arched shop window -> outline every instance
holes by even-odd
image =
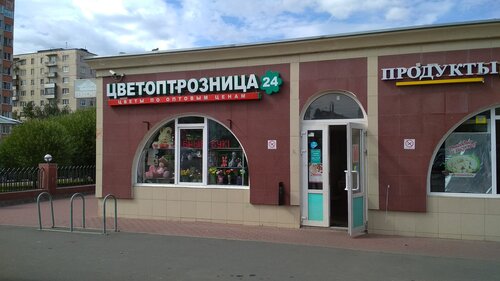
[[[226,127],[215,121],[204,117],[191,116],[178,118],[167,123],[157,130],[147,142],[141,153],[137,169],[137,183],[145,183],[162,185],[169,184],[179,185],[220,187],[235,186],[248,186],[249,176],[246,156],[241,145],[234,135]]]
[[[344,94],[334,93],[336,94],[330,94],[324,95],[320,97],[313,101],[306,111],[304,116],[304,120],[312,120],[335,119],[355,119],[364,118],[363,113],[360,107],[356,101],[352,98]]]
[[[498,154],[498,145],[500,142],[500,107],[482,112],[465,121],[449,134],[439,148],[433,160],[431,169],[430,180],[430,192],[436,194],[465,194],[488,195],[496,195],[500,194],[500,189],[498,183],[499,166],[497,162],[500,158]]]

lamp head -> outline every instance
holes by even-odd
[[[47,162],[48,163],[52,161],[52,156],[50,154],[46,154],[44,157],[45,162]]]

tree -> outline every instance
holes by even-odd
[[[64,126],[68,134],[68,137],[73,148],[76,148],[71,151],[70,162],[74,165],[95,165],[95,152],[96,144],[95,140],[96,130],[96,113],[95,108],[91,108],[87,109],[78,110],[74,113],[57,117],[55,120]]]
[[[28,121],[21,125],[15,127],[10,135],[0,144],[0,159],[2,167],[28,167],[35,166],[42,161],[45,154],[50,153],[53,157],[54,161],[62,165],[66,165],[70,164],[69,159],[72,147],[69,138],[66,137],[68,133],[64,126],[52,120],[35,120]]]
[[[57,116],[66,115],[71,113],[71,109],[66,105],[61,109],[58,105],[58,100],[51,100],[42,107],[35,105],[33,101],[27,103],[23,108],[22,113],[26,119],[30,120],[31,119],[43,119],[52,117]]]
[[[58,104],[57,100],[51,100],[47,103],[46,103],[40,111],[40,116],[37,117],[42,118],[47,118],[55,116],[66,115],[70,113],[72,113],[71,112],[70,108],[66,105],[61,109],[58,105]]]
[[[73,113],[44,119],[30,119],[14,128],[10,136],[6,137],[0,144],[0,167],[20,167],[35,166],[42,161],[45,154],[50,153],[53,157],[53,162],[63,165],[95,165],[95,129],[96,115],[95,108],[80,110]]]
[[[29,101],[24,107],[23,105],[22,114],[23,115],[28,119],[35,119],[35,105],[33,101]]]

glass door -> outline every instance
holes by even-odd
[[[177,183],[203,184],[204,180],[204,171],[206,171],[203,159],[205,156],[203,147],[205,147],[204,140],[204,131],[203,127],[185,127],[179,126],[178,131],[178,135],[180,147],[178,158],[179,160],[178,170],[179,168]]]
[[[350,236],[358,236],[366,233],[367,213],[367,206],[365,182],[365,130],[363,124],[353,123],[348,123],[347,128],[347,159],[346,182],[346,189],[348,192],[348,232]]]
[[[328,156],[328,127],[324,125],[307,126],[302,133],[302,184],[303,195],[302,213],[302,225],[319,226],[329,226],[329,182],[328,173],[329,169]]]

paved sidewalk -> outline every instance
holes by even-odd
[[[259,241],[286,244],[304,245],[367,251],[441,257],[466,258],[479,260],[500,261],[500,243],[494,242],[425,238],[418,238],[369,234],[355,239],[351,238],[344,232],[329,229],[315,228],[288,229],[269,227],[250,226],[195,222],[178,222],[154,220],[128,219],[118,218],[118,227],[121,232],[154,234],[176,236],[212,238],[231,240]],[[19,205],[0,207],[0,225],[25,226],[36,229],[38,228],[38,215],[36,202]],[[54,200],[55,226],[69,228],[69,214],[70,198]],[[102,220],[97,213],[97,200],[92,194],[86,197],[86,218],[87,228],[102,229]],[[81,198],[76,198],[74,202],[74,227],[81,227]],[[41,205],[43,224],[45,228],[50,226],[49,204],[45,201]],[[108,231],[113,231],[113,220],[108,217],[107,224]]]
[[[208,280],[227,281],[250,280],[254,281],[267,280],[291,280],[389,281],[497,281],[500,274],[499,262],[466,258],[436,257],[411,254],[400,254],[281,243],[189,237],[118,232],[107,235],[98,235],[62,232],[39,231],[32,227],[0,226],[0,280],[12,281],[16,280],[59,281],[118,280],[122,281],[151,280]]]

